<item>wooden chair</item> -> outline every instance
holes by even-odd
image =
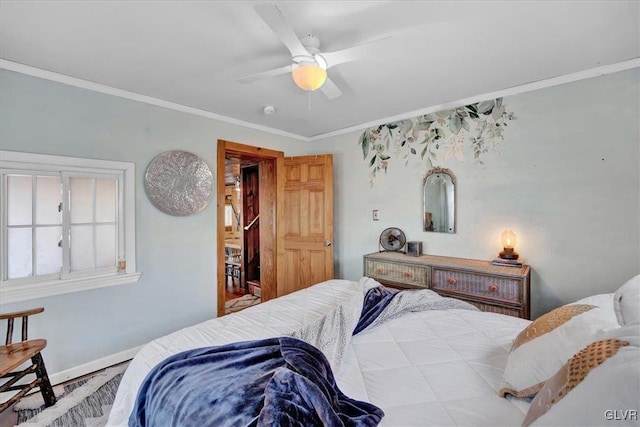
[[[0,405],[0,413],[7,409],[34,388],[39,386],[46,407],[56,404],[56,398],[47,374],[41,352],[47,346],[47,341],[43,339],[28,340],[28,317],[43,312],[44,307],[0,315],[0,320],[8,320],[5,346],[0,346],[0,379],[9,379],[0,386],[0,393],[11,391],[19,391],[7,401]],[[18,343],[12,343],[14,319],[22,317],[22,341]],[[29,383],[15,385],[19,380],[30,374],[35,374],[36,378]],[[24,369],[17,369],[30,359],[32,364]]]

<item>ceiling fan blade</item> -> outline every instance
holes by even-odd
[[[292,70],[291,65],[287,65],[282,67],[261,72],[252,74],[244,77],[237,80],[237,82],[245,84],[249,83],[266,78],[273,77],[278,75],[290,73]]]
[[[298,56],[309,56],[309,51],[304,47],[295,33],[291,28],[277,6],[272,4],[264,3],[255,6],[256,11],[270,28],[289,50],[293,57]]]
[[[339,64],[360,59],[377,54],[378,43],[390,38],[392,36],[388,36],[360,44],[355,46],[332,52],[321,53],[322,57],[326,60],[328,68]]]
[[[341,91],[331,79],[327,77],[326,81],[324,83],[320,88],[324,94],[328,99],[333,99],[338,97],[341,96],[342,92]]]

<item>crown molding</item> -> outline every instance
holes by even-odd
[[[577,81],[610,74],[635,68],[640,68],[640,57],[628,60],[556,77],[537,81],[471,97],[401,114],[402,115],[392,116],[326,133],[321,134],[308,138],[309,141],[315,141],[377,126],[384,123],[389,123],[439,111],[458,107],[471,104],[485,100],[515,95]]]
[[[93,91],[123,98],[169,109],[199,116],[205,117],[240,126],[298,140],[309,141],[307,137],[252,123],[219,114],[148,96],[129,91],[116,88],[85,80],[50,71],[3,59],[0,59],[0,68],[73,86]]]
[[[515,95],[577,81],[610,74],[635,68],[640,68],[640,58],[634,58],[625,61],[542,80],[537,81],[471,97],[404,113],[399,115],[383,118],[337,130],[308,137],[287,132],[187,106],[132,92],[84,80],[0,58],[0,68],[102,93],[182,112],[217,120],[256,130],[307,142],[317,141],[379,125],[435,112],[467,105],[484,100]]]

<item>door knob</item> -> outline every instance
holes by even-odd
[[[324,244],[325,247],[328,247],[332,245],[332,242],[330,241],[325,241]]]

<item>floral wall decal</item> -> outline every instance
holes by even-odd
[[[377,174],[382,171],[386,172],[392,157],[405,159],[405,167],[412,156],[420,156],[420,161],[425,161],[430,169],[440,159],[454,158],[463,161],[465,143],[469,143],[473,150],[475,160],[482,164],[482,155],[491,151],[495,151],[504,138],[502,133],[508,122],[518,118],[511,112],[507,112],[501,97],[456,108],[423,115],[410,119],[406,119],[370,128],[364,131],[358,142],[362,149],[364,160],[368,161],[371,171],[369,180],[372,186]]]

